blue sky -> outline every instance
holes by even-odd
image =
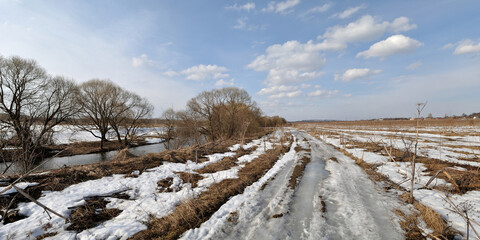
[[[51,74],[67,76],[81,82],[94,78],[108,78],[125,88],[147,97],[155,106],[155,117],[170,106],[179,111],[190,98],[202,91],[225,86],[236,86],[246,89],[267,115],[282,115],[289,120],[316,119],[336,119],[347,120],[383,117],[409,117],[415,114],[415,103],[429,101],[424,114],[431,113],[436,116],[479,112],[480,92],[480,2],[472,0],[376,1],[317,1],[295,0],[262,1],[52,1],[0,0],[0,55],[7,57],[13,55],[35,59]]]

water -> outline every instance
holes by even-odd
[[[89,154],[78,155],[62,157],[58,157],[48,158],[44,160],[42,165],[37,170],[44,170],[57,169],[66,166],[72,166],[88,164],[97,163],[108,161],[114,158],[118,154],[119,150],[105,152]],[[153,144],[135,147],[129,148],[129,151],[133,154],[137,156],[144,155],[148,153],[157,153],[161,152],[165,150],[163,143],[156,143],[158,144]],[[20,166],[14,164],[6,173],[7,174],[20,173],[21,171]],[[5,164],[0,164],[0,173],[5,169]]]

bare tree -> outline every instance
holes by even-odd
[[[118,91],[119,87],[109,80],[92,79],[80,85],[80,89],[77,100],[82,109],[79,112],[79,117],[82,121],[86,121],[87,125],[81,124],[77,124],[81,129],[89,132],[94,136],[101,139],[100,148],[104,150],[104,143],[107,139],[107,134],[111,127],[109,121],[109,116],[111,115],[112,107],[118,103],[111,98]],[[98,130],[99,135],[94,131]],[[95,129],[90,128],[94,125]]]
[[[165,140],[164,144],[166,149],[171,149],[171,145],[172,140],[176,137],[176,132],[175,128],[178,123],[178,116],[176,112],[171,108],[168,109],[162,113],[162,119],[164,120],[165,126],[164,136]]]
[[[22,165],[23,171],[30,169],[38,158],[42,156],[42,146],[51,140],[55,126],[63,122],[74,115],[77,110],[77,106],[73,99],[78,89],[72,80],[68,80],[62,77],[51,77],[33,60],[29,60],[18,57],[14,57],[6,58],[0,57],[0,112],[5,114],[1,121],[3,131],[9,132],[13,134],[9,140],[8,144],[16,146],[20,152],[17,157]]]
[[[130,98],[126,103],[128,109],[126,112],[126,118],[119,122],[125,131],[124,140],[125,145],[128,145],[130,140],[136,135],[136,131],[140,126],[140,121],[145,118],[151,116],[154,108],[152,104],[145,98],[143,98],[138,95],[134,93],[129,93]]]
[[[421,114],[425,107],[427,103],[428,102],[423,102],[425,103],[417,103],[417,107],[416,108],[417,112],[416,119],[416,131],[414,149],[414,150],[411,163],[412,170],[411,168],[411,183],[410,198],[413,203],[414,195],[413,196],[414,189],[415,169],[416,162],[416,158],[418,146],[419,128],[419,122],[421,115]]]
[[[153,106],[145,99],[134,93],[125,90],[109,80],[105,80],[93,79],[80,85],[80,93],[77,100],[82,107],[80,113],[79,119],[86,120],[88,124],[77,124],[82,128],[101,140],[100,147],[104,149],[104,143],[107,139],[107,135],[110,130],[114,131],[117,137],[118,142],[123,145],[128,145],[129,141],[135,134],[141,119],[149,116],[153,110]],[[95,129],[90,128],[92,124]]]
[[[187,103],[187,107],[188,111],[192,113],[191,115],[197,116],[207,123],[205,126],[201,126],[199,130],[204,134],[209,137],[210,140],[216,140],[216,127],[214,126],[215,122],[214,118],[215,114],[215,106],[217,106],[217,99],[214,92],[210,91],[204,91],[194,98],[193,98]]]
[[[229,87],[227,88],[217,89],[210,91],[205,91],[201,93],[196,97],[190,100],[187,105],[188,110],[187,111],[200,117],[206,124],[201,125],[200,128],[201,133],[206,135],[210,140],[225,139],[236,137],[241,137],[243,132],[247,132],[247,129],[253,126],[252,122],[258,122],[261,112],[249,95],[245,90],[233,87]],[[245,122],[251,122],[248,124]]]

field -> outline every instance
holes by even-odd
[[[471,119],[457,119],[425,120],[419,119],[418,124],[418,141],[416,136],[417,130],[417,120],[399,121],[365,121],[343,122],[329,122],[310,124],[304,124],[300,126],[316,137],[332,145],[358,161],[373,177],[392,184],[393,191],[398,191],[398,195],[405,197],[411,186],[412,171],[411,160],[415,152],[415,146],[417,142],[415,173],[414,178],[414,195],[416,202],[433,209],[440,214],[444,221],[443,228],[450,226],[459,231],[466,237],[467,221],[471,223],[469,236],[479,237],[477,232],[480,227],[480,205],[478,201],[480,194],[480,121]],[[440,228],[435,231],[440,232]]]
[[[135,157],[124,150],[111,162],[66,168],[24,176],[11,176],[0,181],[1,200],[2,216],[0,239],[271,239],[453,239],[467,236],[467,221],[470,239],[476,238],[480,220],[479,179],[480,128],[478,122],[442,121],[420,122],[414,181],[414,201],[408,198],[411,175],[410,160],[413,156],[416,139],[416,121],[383,121],[304,123],[281,129],[262,137],[242,142],[226,141]],[[49,210],[17,194],[17,190],[7,187],[18,178],[17,188],[28,193]]]

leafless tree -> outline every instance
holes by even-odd
[[[100,147],[104,149],[104,143],[107,139],[107,135],[110,130],[114,131],[117,137],[118,142],[123,145],[128,145],[129,140],[134,136],[139,125],[141,119],[149,116],[153,110],[153,106],[147,100],[132,92],[127,91],[109,80],[104,80],[94,79],[81,84],[77,100],[82,107],[79,113],[79,119],[83,120],[87,120],[87,124],[79,124],[79,126],[101,140]],[[95,126],[94,130],[91,126]]]
[[[62,77],[51,77],[33,60],[29,60],[18,57],[14,57],[6,58],[0,57],[0,113],[5,114],[1,121],[3,131],[11,133],[8,144],[15,146],[20,153],[16,156],[21,164],[24,171],[30,169],[38,158],[42,156],[42,146],[51,140],[55,126],[63,122],[74,115],[77,110],[77,106],[73,98],[78,90],[73,80],[69,80]]]
[[[162,113],[162,119],[164,120],[165,126],[164,136],[165,140],[164,144],[166,149],[171,149],[172,141],[176,136],[176,129],[175,129],[178,124],[178,116],[176,112],[171,108],[168,109]]]
[[[416,132],[415,139],[414,150],[411,162],[411,181],[410,198],[413,203],[414,196],[413,193],[414,193],[414,189],[415,171],[416,159],[418,146],[419,138],[418,140],[419,134],[419,122],[421,115],[421,114],[425,107],[427,103],[428,102],[423,102],[425,103],[417,103],[417,107],[416,108],[417,112],[416,117]]]
[[[92,79],[80,85],[80,89],[77,100],[81,108],[79,112],[79,119],[86,122],[88,124],[77,124],[81,129],[89,132],[94,136],[100,139],[100,148],[104,150],[104,143],[107,139],[107,134],[111,127],[109,121],[109,116],[111,116],[112,107],[118,103],[112,97],[117,92],[119,92],[119,87],[109,80]],[[94,131],[98,129],[98,133]]]
[[[247,132],[248,128],[252,128],[256,125],[252,122],[258,122],[261,115],[261,112],[249,95],[245,90],[233,87],[229,87],[227,88],[217,89],[210,91],[205,91],[201,93],[196,97],[190,100],[187,105],[187,111],[197,116],[206,123],[200,126],[201,133],[206,135],[210,140],[225,139],[242,136],[244,132]]]
[[[130,140],[136,136],[137,129],[140,127],[140,121],[145,118],[149,117],[152,113],[154,108],[152,104],[145,98],[143,98],[136,94],[131,92],[128,94],[129,98],[125,104],[128,109],[125,113],[126,117],[120,120],[119,123],[123,128],[125,133],[124,136],[124,144],[128,145]],[[111,121],[112,126],[114,121]]]

